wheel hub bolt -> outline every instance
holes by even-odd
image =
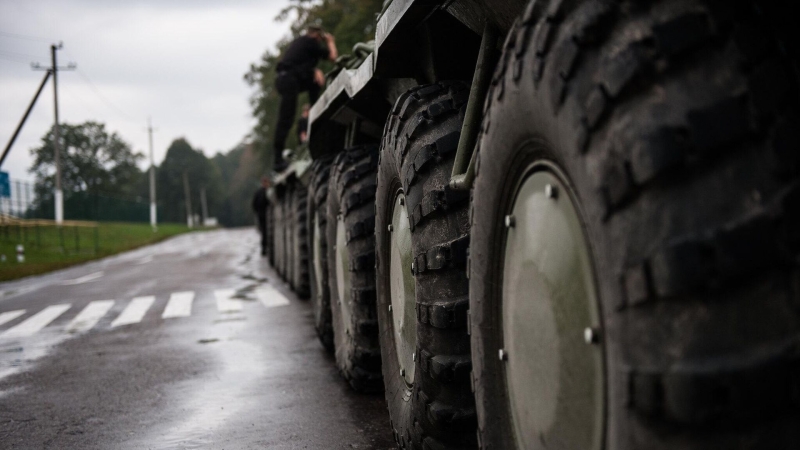
[[[405,369],[401,368],[400,372],[401,376],[401,377],[405,377]]]
[[[558,189],[556,186],[549,184],[548,183],[545,187],[545,193],[546,197],[553,199],[556,199],[558,196]]]
[[[508,354],[504,349],[500,349],[498,353],[499,359],[501,361],[507,361],[508,359]]]
[[[400,197],[399,199],[399,203],[402,207],[405,203],[404,198],[402,197]]]
[[[391,224],[389,224],[387,228],[389,232],[393,232],[393,225]]]
[[[600,336],[599,331],[591,327],[587,327],[584,331],[584,339],[587,344],[597,344],[600,340]]]
[[[416,353],[414,353],[416,352],[412,353],[412,361],[416,361]]]
[[[392,312],[393,308],[392,310],[392,306],[391,303],[388,307],[389,312]]]
[[[506,227],[509,228],[513,228],[515,225],[515,217],[512,215],[506,215],[505,218],[504,222]]]

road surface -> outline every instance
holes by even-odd
[[[354,394],[338,375],[332,358],[325,353],[314,334],[310,304],[297,300],[257,253],[257,236],[252,229],[190,233],[148,247],[51,274],[0,285],[0,448],[160,449],[177,448],[251,449],[386,449],[394,447],[383,397]]]

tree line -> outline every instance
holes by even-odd
[[[149,168],[139,169],[145,159],[143,154],[135,151],[115,132],[109,132],[103,123],[90,121],[80,124],[60,124],[60,159],[65,206],[65,219],[72,220],[149,221]],[[156,167],[156,190],[159,222],[186,222],[184,173],[188,182],[193,215],[202,216],[201,191],[205,191],[209,217],[216,217],[223,226],[239,226],[252,224],[253,220],[249,207],[251,196],[257,187],[261,164],[252,146],[242,143],[225,153],[220,152],[209,159],[199,148],[194,147],[184,138],[178,138],[171,143],[161,164]],[[54,209],[55,167],[54,136],[52,127],[42,138],[41,145],[30,150],[34,159],[31,169],[35,177],[35,201],[27,214],[32,217],[52,218]]]
[[[209,213],[225,226],[250,225],[253,221],[249,200],[257,187],[260,174],[266,173],[272,160],[272,139],[280,98],[274,88],[277,64],[287,45],[310,25],[320,25],[335,36],[339,54],[349,54],[354,44],[374,39],[376,16],[386,0],[289,0],[288,5],[274,20],[284,21],[292,17],[289,35],[279,42],[277,52],[266,50],[257,63],[252,63],[243,80],[254,89],[249,102],[256,122],[247,144],[242,143],[224,153],[220,152],[210,158],[182,137],[171,142],[164,159],[157,169],[156,186],[159,222],[186,222],[186,216],[183,177],[185,172],[189,182],[192,213],[201,216],[200,190],[205,190]],[[140,169],[145,157],[131,148],[117,133],[108,131],[103,123],[90,121],[80,124],[61,124],[61,160],[66,219],[137,221],[149,221],[149,171]],[[31,150],[35,160],[30,170],[35,174],[35,202],[29,214],[36,217],[52,218],[55,182],[53,134],[52,128],[42,139],[41,145]],[[297,133],[291,133],[286,147],[297,146]],[[322,62],[320,66],[325,72],[333,68],[331,62]],[[307,100],[301,95],[300,103]]]

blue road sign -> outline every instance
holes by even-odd
[[[8,172],[0,171],[0,197],[11,197],[10,182]]]

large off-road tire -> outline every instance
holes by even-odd
[[[329,176],[331,171],[332,158],[322,158],[314,161],[311,167],[312,172],[307,194],[307,246],[309,250],[309,269],[310,295],[313,308],[315,329],[322,344],[330,353],[334,351],[330,298],[328,283],[328,267],[327,254],[328,250],[327,231],[327,204]]]
[[[286,232],[286,191],[285,186],[280,186],[275,190],[279,193],[276,196],[276,203],[273,210],[274,214],[275,232],[273,237],[275,256],[275,263],[274,267],[281,279],[286,280],[286,263],[287,259]]]
[[[798,90],[793,70],[768,32],[771,28],[753,2],[637,1],[533,1],[506,40],[483,120],[471,217],[470,306],[474,383],[482,448],[629,449],[800,448],[800,420],[800,269],[798,265],[800,222]]]
[[[265,235],[266,246],[265,250],[267,259],[270,265],[274,266],[274,231],[274,207],[273,202],[271,199],[266,209],[265,217],[266,225],[266,237]]]
[[[289,285],[292,290],[295,290],[295,281],[294,274],[296,254],[294,225],[295,225],[296,208],[295,207],[296,198],[294,194],[295,190],[295,183],[288,183],[287,188],[286,195],[284,199],[284,215],[285,255],[286,255],[284,272],[285,280]]]
[[[378,339],[378,328],[375,307],[375,247],[374,232],[375,208],[374,204],[378,147],[373,145],[350,148],[340,153],[334,161],[329,182],[328,195],[327,239],[328,245],[329,288],[336,363],[342,375],[357,392],[376,392],[382,389],[380,349]]]
[[[292,194],[292,218],[290,232],[292,236],[291,240],[292,250],[292,287],[299,298],[304,299],[309,298],[309,254],[308,239],[307,216],[307,188],[298,181],[293,185]]]
[[[472,448],[476,445],[474,400],[470,388],[470,345],[467,326],[468,282],[466,275],[466,259],[469,240],[468,193],[454,191],[448,186],[462,125],[464,108],[469,92],[466,84],[458,82],[444,82],[415,88],[400,96],[392,110],[383,136],[376,202],[376,223],[378,312],[385,392],[395,439],[401,448]]]

